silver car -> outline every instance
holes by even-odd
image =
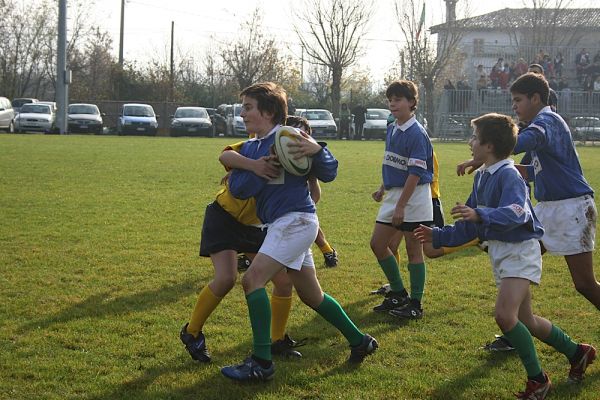
[[[97,106],[93,104],[79,103],[69,104],[67,115],[68,113],[68,129],[70,133],[86,133],[103,134],[103,118]]]
[[[11,103],[8,99],[4,97],[0,97],[0,129],[3,129],[10,133],[14,133],[14,118],[15,114]]]
[[[15,118],[15,130],[18,132],[36,132],[53,133],[57,132],[57,128],[55,124],[55,114],[52,109],[51,105],[34,103],[29,103],[22,106],[19,113]]]

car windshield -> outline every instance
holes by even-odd
[[[311,110],[304,113],[303,114],[304,117],[308,120],[333,120],[333,118],[330,112],[325,110]]]
[[[49,105],[41,105],[33,103],[27,103],[29,104],[24,104],[20,110],[21,113],[26,113],[45,114],[51,114]]]
[[[234,116],[240,116],[242,108],[242,107],[238,105],[237,105],[235,106],[234,107]]]
[[[368,109],[366,115],[366,119],[369,120],[387,120],[387,118],[390,113],[388,110],[378,109]]]
[[[68,114],[86,114],[97,115],[100,113],[99,112],[98,108],[92,105],[70,105],[68,109]]]
[[[12,106],[15,107],[20,107],[24,105],[25,104],[32,103],[33,101],[29,99],[14,99],[12,102]]]
[[[177,109],[174,116],[176,118],[208,118],[208,115],[205,109]]]
[[[152,108],[149,106],[125,106],[123,114],[126,116],[149,117],[154,117],[154,113]]]

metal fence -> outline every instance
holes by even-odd
[[[433,134],[443,140],[464,139],[468,138],[472,132],[470,120],[486,113],[495,112],[513,115],[510,91],[499,89],[482,89],[480,90],[443,90],[442,94],[437,105],[436,120],[436,130]],[[557,93],[558,101],[557,111],[569,124],[571,120],[580,121],[584,119],[593,123],[600,118],[600,91],[577,91],[566,89]]]

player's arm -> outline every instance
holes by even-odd
[[[381,202],[385,193],[385,187],[383,183],[382,183],[377,191],[373,192],[372,195],[373,200],[377,202]]]
[[[411,174],[408,177],[402,190],[402,193],[396,204],[395,210],[392,219],[392,225],[398,227],[403,223],[404,219],[404,212],[405,208],[417,185],[420,179],[420,176]]]
[[[546,132],[546,128],[543,123],[537,122],[529,125],[521,130],[520,131],[517,137],[517,142],[513,151],[513,154],[517,154],[538,149],[546,145],[548,140]]]
[[[308,180],[310,196],[315,204],[320,200],[321,193],[321,189],[320,185],[318,181],[314,176],[310,175]]]
[[[273,156],[265,156],[255,160],[247,157],[234,150],[225,150],[220,154],[219,161],[228,169],[240,169],[249,171],[264,179],[271,179],[275,178],[279,175],[280,170],[274,160],[275,160]]]
[[[326,146],[326,143],[317,143],[322,148],[317,153],[313,154],[312,159],[311,175],[315,176],[318,179],[323,182],[331,182],[337,177],[338,161],[331,153]]]
[[[247,199],[256,196],[263,188],[267,183],[267,179],[261,177],[250,171],[242,169],[233,169],[229,178],[228,181],[229,190],[233,196],[239,199]]]

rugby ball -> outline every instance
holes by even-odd
[[[312,163],[312,158],[308,156],[304,156],[298,159],[294,159],[294,155],[289,153],[290,148],[288,147],[288,143],[298,142],[300,139],[300,135],[294,127],[284,126],[277,130],[275,136],[274,149],[281,165],[285,170],[294,175],[299,176],[307,175],[310,171]]]

